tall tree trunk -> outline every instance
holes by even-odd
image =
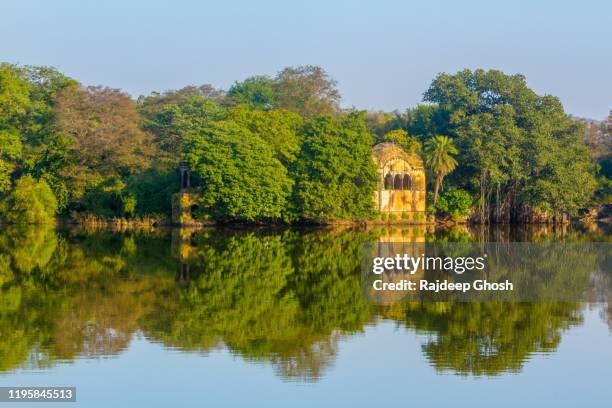
[[[434,191],[434,206],[437,202],[440,186],[442,181],[442,178],[439,173],[438,175],[436,175]]]
[[[495,213],[495,220],[496,224],[499,224],[500,214],[500,202],[499,198],[500,192],[500,184],[498,181],[496,188],[496,194]]]
[[[485,176],[484,172],[481,172],[480,183],[480,221],[483,225],[485,222],[485,196],[484,192]]]

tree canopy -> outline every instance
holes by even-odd
[[[171,196],[178,191],[178,165],[185,160],[193,166],[194,188],[203,194],[196,215],[217,220],[292,222],[299,221],[361,220],[372,216],[372,199],[377,180],[370,157],[373,144],[388,141],[424,158],[429,172],[428,183],[435,201],[448,190],[457,192],[446,197],[478,221],[518,222],[545,221],[561,215],[579,216],[594,206],[605,207],[610,198],[609,120],[591,126],[566,114],[557,97],[539,95],[529,88],[523,76],[480,70],[437,75],[424,94],[424,104],[399,112],[363,112],[342,110],[336,81],[321,67],[309,65],[285,68],[273,76],[258,75],[233,84],[227,92],[207,84],[143,95],[135,100],[123,91],[101,86],[85,87],[53,68],[0,64],[0,200],[10,195],[21,178],[27,175],[51,188],[60,215],[81,218],[151,217],[169,219]],[[429,206],[442,215],[452,215],[448,199],[443,206]],[[468,201],[476,210],[463,208]]]
[[[435,103],[434,109],[442,111],[430,117],[449,118],[442,128],[453,139],[459,151],[457,158],[459,166],[450,181],[477,194],[481,219],[490,217],[519,220],[527,212],[537,211],[542,214],[554,214],[565,213],[576,216],[580,208],[587,207],[595,189],[595,168],[582,138],[581,126],[570,118],[564,111],[558,99],[551,96],[539,96],[527,86],[525,78],[520,75],[507,75],[499,71],[465,70],[453,75],[441,74],[436,77],[424,96],[425,101]]]
[[[206,127],[191,133],[185,149],[185,160],[199,177],[202,184],[202,210],[207,216],[222,220],[239,220],[254,221],[264,219],[280,219],[286,207],[292,184],[286,169],[278,159],[270,145],[246,128],[228,121],[214,123]]]
[[[303,217],[314,220],[337,219],[360,219],[372,217],[374,209],[372,197],[378,177],[371,155],[371,149],[374,139],[368,131],[362,114],[355,112],[340,119],[327,118],[315,119],[307,122],[304,129],[304,141],[293,172],[296,183],[294,196],[297,210]]]

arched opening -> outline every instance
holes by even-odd
[[[395,175],[394,180],[393,190],[402,190],[402,179],[401,175],[397,174],[399,175]]]
[[[188,165],[184,163],[182,164],[181,164],[179,168],[180,172],[181,190],[185,190],[190,188],[191,186],[190,173],[190,169]]]
[[[412,184],[410,175],[406,174],[403,177],[403,189],[406,190],[411,190],[412,188]]]
[[[187,171],[185,170],[182,171],[181,180],[181,187],[182,189],[186,189],[189,188],[188,175]]]
[[[384,180],[384,189],[387,190],[392,190],[393,188],[393,177],[391,174],[387,174]]]

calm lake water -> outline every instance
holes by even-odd
[[[77,403],[65,403],[69,407],[270,406],[473,406],[612,406],[612,304],[601,301],[600,292],[612,290],[612,273],[606,260],[594,257],[579,271],[574,261],[586,259],[585,253],[566,254],[557,267],[560,273],[573,273],[587,302],[478,303],[452,302],[411,302],[375,304],[363,300],[360,283],[361,250],[367,242],[612,242],[612,234],[604,229],[530,228],[455,229],[435,232],[420,228],[357,230],[169,230],[119,232],[27,227],[0,227],[0,386],[77,386]]]

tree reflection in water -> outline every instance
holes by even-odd
[[[383,316],[404,324],[420,333],[434,334],[423,343],[423,352],[435,368],[441,371],[450,371],[462,374],[485,375],[494,375],[506,372],[518,372],[530,355],[536,352],[553,352],[559,344],[563,331],[582,321],[580,304],[576,303],[492,303],[431,302],[418,304],[414,303],[395,304],[382,312]]]
[[[491,375],[507,371],[518,371],[534,352],[554,352],[565,329],[581,322],[581,305],[576,303],[396,303],[379,308],[361,300],[360,273],[362,243],[401,240],[411,242],[491,240],[491,231],[455,230],[431,233],[422,228],[296,231],[240,230],[125,232],[71,230],[58,232],[51,228],[4,227],[0,233],[0,373],[20,367],[45,368],[59,361],[117,355],[127,348],[135,333],[143,333],[148,339],[176,349],[206,354],[222,347],[247,360],[272,363],[282,378],[313,382],[322,377],[339,352],[339,341],[384,317],[427,336],[422,351],[434,367],[462,374]],[[560,231],[528,233],[522,230],[523,240],[593,239],[587,235]],[[498,239],[514,239],[511,234],[497,231]]]

